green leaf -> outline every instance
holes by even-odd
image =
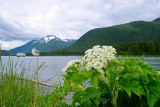
[[[144,94],[144,90],[142,86],[140,85],[138,81],[130,80],[125,79],[127,78],[122,78],[120,81],[119,86],[120,84],[121,88],[125,90],[129,96],[130,98],[131,94],[131,91],[134,93],[139,96],[142,94]]]
[[[151,106],[149,107],[153,107],[156,102],[157,102],[159,97],[160,97],[160,82],[154,81],[153,81],[148,85],[147,90],[148,94],[147,92],[148,96],[147,95],[148,104]]]
[[[93,86],[96,88],[98,88],[98,81],[99,83],[98,79],[100,75],[101,77],[101,73],[97,72],[95,72],[94,74],[93,72],[91,79],[90,77],[90,81],[89,81],[92,85]]]
[[[72,83],[76,85],[80,85],[81,84],[87,80],[90,79],[83,74],[81,74],[77,73],[79,74],[74,74],[71,80]]]
[[[92,76],[90,79],[90,83],[91,83],[93,87],[98,88],[98,82],[99,82],[96,77]]]
[[[88,88],[84,91],[79,92],[75,93],[73,97],[72,97],[74,105],[76,102],[82,103],[89,100],[93,103],[97,105],[99,104],[100,98],[100,97],[103,92],[100,92],[102,91],[95,89],[97,88],[91,87]]]
[[[144,55],[140,57],[141,62],[143,60],[144,60]]]
[[[92,76],[91,72],[86,70],[86,69],[83,70],[78,73],[81,74],[82,74],[89,78],[91,76]]]
[[[119,61],[116,59],[111,59],[113,60],[109,61],[105,71],[106,71],[111,68],[115,66],[117,64],[118,64]]]

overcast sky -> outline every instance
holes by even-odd
[[[2,49],[10,49],[22,45],[31,40],[35,39],[39,39],[47,35],[53,34],[60,38],[65,39],[77,39],[85,33],[91,29],[101,27],[105,27],[120,24],[138,20],[151,21],[156,18],[160,17],[160,0],[0,0],[0,42],[2,46]]]

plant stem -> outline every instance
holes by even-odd
[[[38,78],[38,54],[37,56],[37,73],[36,84],[35,93],[34,106],[35,107],[36,99],[37,88]]]
[[[93,105],[94,104],[96,106],[98,105],[92,100],[94,99],[89,99]]]
[[[2,107],[2,95],[1,97],[1,107]]]
[[[105,83],[107,87],[108,91],[110,94],[111,99],[113,107],[117,107],[116,101],[112,101],[114,100],[114,95],[113,95],[109,86],[108,83]]]

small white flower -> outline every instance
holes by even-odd
[[[71,66],[75,65],[75,66],[79,65],[82,66],[82,61],[80,60],[73,60],[69,62],[68,62],[67,66],[62,70],[64,72],[68,71]]]
[[[32,50],[32,54],[38,56],[39,55],[39,51],[34,48]]]

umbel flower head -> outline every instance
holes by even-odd
[[[116,49],[111,46],[104,46],[100,47],[99,45],[95,46],[93,48],[86,51],[84,56],[83,58],[83,62],[86,63],[86,68],[87,70],[91,70],[92,68],[97,70],[102,73],[103,73],[103,72],[102,68],[106,65],[107,65],[110,60],[115,59]]]
[[[36,56],[40,55],[39,54],[39,51],[34,48],[32,50],[32,54]]]
[[[66,72],[70,69],[70,66],[71,68],[74,64],[75,66],[80,65],[81,66],[82,65],[82,61],[80,60],[73,60],[69,62],[68,62],[67,66],[61,71]]]

